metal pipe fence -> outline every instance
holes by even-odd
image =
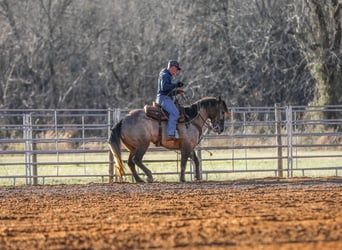
[[[200,161],[202,176],[204,180],[222,180],[240,178],[318,176],[342,176],[342,118],[342,106],[309,107],[305,106],[282,106],[276,105],[272,107],[230,107],[231,116],[225,123],[226,129],[224,135],[205,134],[196,149]],[[31,185],[57,183],[108,182],[117,179],[112,157],[108,150],[107,141],[111,127],[128,113],[130,109],[23,109],[1,109],[0,114],[0,185],[17,185],[24,184]],[[178,151],[170,151],[151,145],[144,159],[146,164],[160,181],[177,181],[180,170]],[[192,180],[194,171],[190,162],[187,173],[187,179]],[[128,170],[124,180],[133,181]],[[127,161],[127,154],[123,148],[123,161]]]

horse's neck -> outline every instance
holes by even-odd
[[[202,109],[200,109],[197,116],[196,117],[193,121],[193,122],[196,126],[197,127],[201,128],[202,129],[208,118],[208,115],[206,111]]]

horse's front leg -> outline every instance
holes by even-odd
[[[183,163],[183,160],[181,160],[181,169],[180,178],[180,182],[185,182],[185,174],[187,159],[185,159]]]
[[[196,151],[192,151],[190,157],[193,162],[194,162],[195,166],[195,180],[199,181],[200,180],[202,179],[201,176],[199,162],[199,160],[195,152]]]
[[[180,182],[185,182],[185,173],[187,161],[190,155],[189,151],[187,150],[181,150],[181,169],[180,178]]]

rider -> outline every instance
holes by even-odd
[[[173,77],[180,69],[179,64],[176,60],[170,60],[168,63],[167,68],[162,69],[160,72],[158,82],[158,89],[156,101],[163,109],[169,113],[169,117],[167,127],[167,132],[168,140],[178,139],[179,137],[178,133],[176,129],[176,124],[179,117],[179,112],[172,98],[177,95],[177,87],[181,87],[185,85],[181,82],[174,82]]]

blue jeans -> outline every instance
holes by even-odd
[[[170,136],[174,136],[176,131],[176,127],[177,121],[179,117],[179,112],[173,101],[171,97],[163,95],[159,95],[161,96],[157,96],[156,103],[158,103],[163,109],[169,113],[169,117],[167,125],[167,135]]]

